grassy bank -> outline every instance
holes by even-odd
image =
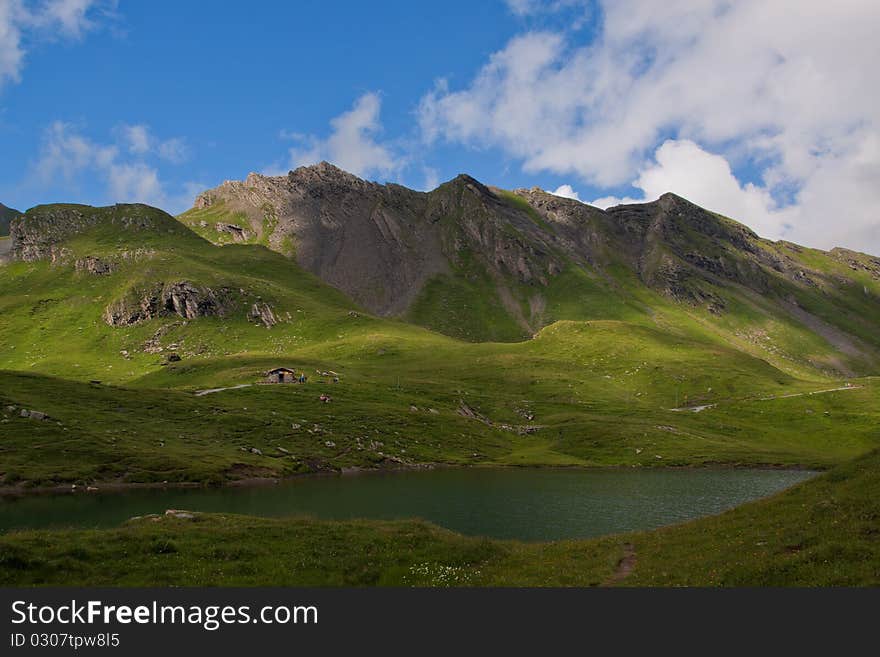
[[[706,586],[879,585],[880,579],[880,453],[873,452],[769,499],[748,504],[718,516],[660,530],[588,540],[536,544],[465,537],[419,521],[380,522],[368,521],[335,522],[301,518],[279,520],[215,514],[197,514],[192,518],[161,516],[133,519],[117,529],[13,532],[0,537],[0,586],[66,585],[180,586],[185,585],[362,586],[593,586],[597,585]]]

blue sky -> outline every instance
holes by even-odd
[[[840,244],[880,253],[880,225],[870,205],[880,200],[879,94],[866,62],[880,59],[875,32],[880,23],[875,3],[850,0],[796,12],[804,3],[706,0],[618,0],[614,2],[571,0],[446,1],[441,9],[414,2],[145,2],[98,0],[0,0],[0,202],[23,209],[42,202],[71,201],[99,204],[143,200],[180,213],[199,191],[253,171],[275,174],[325,158],[365,177],[426,189],[463,171],[502,188],[537,186],[601,205],[653,198],[669,190],[744,221],[764,235],[825,247]]]

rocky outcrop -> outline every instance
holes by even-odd
[[[7,236],[10,234],[10,227],[11,221],[22,214],[18,211],[8,207],[1,203],[0,204],[0,237]]]
[[[115,263],[105,261],[95,256],[88,256],[75,261],[75,270],[95,275],[106,275],[112,273],[115,268]]]
[[[265,303],[258,302],[253,304],[248,313],[248,319],[253,322],[259,322],[267,328],[270,328],[276,324],[277,324],[277,320],[271,307]]]
[[[847,266],[851,270],[855,272],[863,272],[867,273],[875,280],[880,280],[880,258],[867,255],[842,248],[834,248],[830,253],[830,255]]]
[[[35,410],[31,410],[22,408],[19,413],[20,417],[24,418],[28,418],[41,421],[45,421],[50,419],[49,414],[39,411]]]
[[[121,228],[134,241],[138,241],[137,234],[148,231],[176,234],[182,237],[192,235],[187,229],[165,212],[142,204],[120,204],[101,208],[69,204],[36,206],[12,221],[10,228],[13,255],[16,259],[26,261],[49,260],[53,262],[67,262],[71,251],[64,245],[70,238],[102,225]]]
[[[156,283],[146,289],[134,290],[124,297],[112,303],[106,308],[103,316],[106,323],[112,326],[126,326],[155,318],[176,316],[185,319],[195,319],[201,317],[224,317],[233,309],[234,302],[231,290],[224,288],[217,290],[207,287],[199,287],[187,281],[180,281],[171,283]]]
[[[215,224],[215,228],[218,232],[230,235],[235,242],[243,242],[249,240],[253,235],[249,230],[235,224],[223,223],[222,222]]]

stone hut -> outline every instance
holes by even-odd
[[[298,378],[294,370],[284,367],[280,367],[268,371],[265,376],[265,383],[296,383]]]

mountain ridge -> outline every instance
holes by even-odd
[[[866,376],[878,372],[879,279],[871,258],[850,252],[828,253],[760,240],[742,226],[671,195],[656,203],[602,211],[536,190],[502,191],[461,175],[430,193],[372,183],[329,169],[309,168],[291,177],[234,182],[179,218],[145,205],[122,204],[98,208],[71,204],[39,205],[12,222],[13,261],[0,265],[0,402],[10,437],[0,463],[6,484],[47,485],[87,481],[221,481],[363,467],[393,467],[428,463],[652,466],[721,463],[828,465],[876,444],[875,381]],[[362,299],[381,303],[398,293],[379,278],[390,273],[409,303],[375,313],[341,286],[362,284]],[[277,366],[306,373],[309,386],[258,385]]]
[[[236,263],[258,245],[278,253],[273,266],[305,271],[349,297],[352,309],[413,324],[469,342],[516,342],[529,339],[554,322],[610,320],[706,339],[767,359],[785,371],[803,374],[804,368],[848,376],[880,369],[880,259],[841,248],[827,252],[761,238],[743,224],[704,209],[671,192],[650,203],[622,205],[603,210],[535,188],[509,191],[485,185],[464,173],[428,192],[366,181],[325,162],[275,177],[251,174],[243,181],[228,181],[197,196],[194,207],[176,218],[146,205],[122,204],[100,208],[66,204],[37,206],[12,222],[12,253],[21,261],[47,261],[110,277],[127,262],[143,261],[142,271],[104,306],[101,314],[115,325],[177,315],[185,319],[244,310],[268,327],[278,322],[280,292],[262,295],[246,282],[248,266]],[[230,260],[224,274],[198,275],[201,254],[211,243],[211,261]],[[176,266],[160,275],[151,263],[171,257]]]
[[[880,258],[839,248],[828,252],[762,238],[745,225],[702,208],[671,192],[652,202],[601,209],[535,188],[509,191],[485,185],[464,173],[426,193],[396,185],[367,182],[326,162],[275,177],[250,174],[245,181],[229,181],[200,195],[193,209],[180,215],[181,221],[215,243],[258,242],[293,257],[302,266],[380,316],[399,317],[454,336],[477,341],[525,339],[556,319],[620,318],[620,313],[602,311],[598,297],[617,294],[637,305],[638,291],[628,294],[624,288],[642,284],[675,303],[721,317],[732,305],[761,306],[755,295],[774,302],[788,318],[801,324],[836,323],[842,303],[854,326],[856,342],[873,341],[871,348],[856,347],[853,352],[873,351],[880,343],[870,340],[871,324],[858,318],[866,312],[876,318],[876,284],[880,279]],[[552,299],[568,294],[588,299],[593,309],[575,316],[561,312]],[[472,322],[467,315],[487,310],[487,320],[466,329],[455,328]],[[490,298],[483,310],[470,307],[466,299]]]

